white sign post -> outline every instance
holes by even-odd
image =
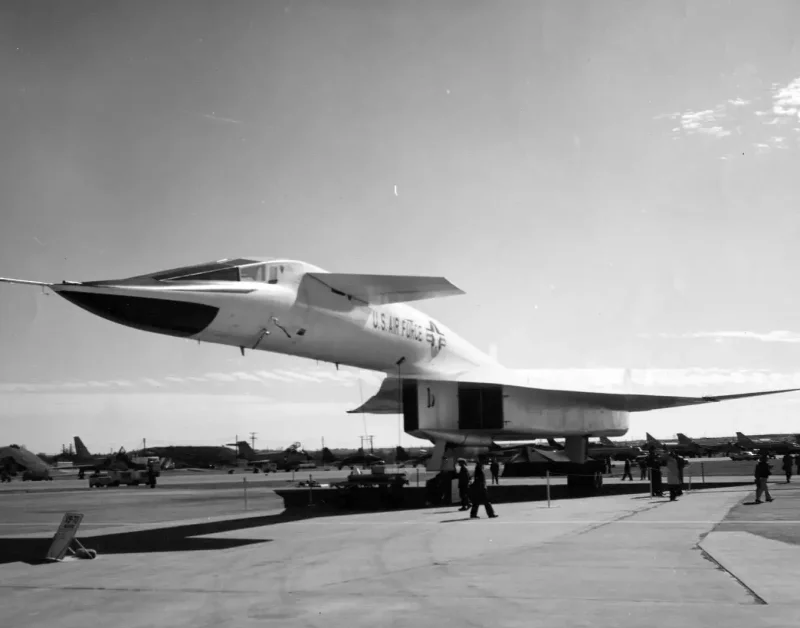
[[[95,550],[86,550],[75,537],[84,516],[82,513],[72,512],[66,512],[63,517],[60,525],[54,537],[45,559],[56,561],[62,561],[68,551],[75,554],[70,545],[75,542],[82,551],[79,555],[84,555],[94,558],[92,554]]]

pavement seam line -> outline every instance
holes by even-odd
[[[725,572],[739,584],[753,599],[755,604],[764,605],[768,605],[767,601],[758,594],[734,573],[728,569],[721,563],[709,552],[701,546],[702,541],[707,535],[703,535],[703,539],[699,540],[695,546],[695,549],[699,550],[704,558],[715,565],[719,570]]]

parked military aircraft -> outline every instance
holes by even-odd
[[[50,465],[46,464],[41,458],[32,452],[15,444],[8,446],[0,447],[0,474],[5,479],[18,475],[21,471],[23,480],[52,480],[51,469]]]
[[[588,457],[596,459],[600,459],[611,458],[615,460],[635,459],[645,453],[641,448],[630,446],[617,444],[602,436],[599,443],[588,443]],[[547,441],[555,450],[562,451],[565,449],[563,445],[551,438]]]
[[[740,432],[736,432],[737,441],[743,449],[760,452],[764,452],[774,456],[775,455],[795,454],[800,453],[800,445],[796,442],[792,442],[788,440],[778,441],[769,439],[754,441],[749,437]]]
[[[0,278],[3,282],[43,286],[87,311],[117,323],[144,331],[237,347],[243,356],[246,350],[265,350],[386,373],[378,393],[353,412],[376,413],[403,413],[406,433],[435,443],[429,469],[440,469],[444,459],[458,454],[450,448],[462,446],[491,446],[493,442],[553,437],[565,437],[565,452],[574,463],[586,461],[588,436],[622,436],[628,431],[630,413],[709,403],[786,392],[792,389],[721,396],[687,397],[557,390],[530,380],[529,374],[504,367],[436,320],[409,306],[409,302],[464,293],[443,277],[330,273],[302,261],[250,258],[237,258],[155,272],[123,279],[53,283]]]
[[[419,465],[424,465],[431,457],[432,453],[422,449],[419,454],[414,456],[410,455],[403,447],[398,445],[396,448],[396,461],[401,467],[410,466],[416,467]]]
[[[258,451],[254,450],[246,441],[238,441],[236,444],[239,451],[239,457],[247,461],[248,466],[261,467],[271,464],[275,464],[279,470],[288,471],[296,470],[302,468],[312,468],[316,466],[312,456],[303,450],[300,442],[295,443],[283,451],[279,452],[262,450]]]
[[[743,449],[735,443],[730,442],[720,443],[711,443],[692,439],[682,433],[677,433],[678,444],[685,448],[686,455],[691,456],[705,456],[712,455],[716,453],[727,455],[731,452],[737,452]]]
[[[358,466],[366,468],[375,465],[380,465],[385,464],[384,460],[378,456],[373,454],[364,452],[363,449],[359,449],[356,453],[348,456],[340,460],[333,461],[333,466],[339,469],[346,467],[354,468]]]

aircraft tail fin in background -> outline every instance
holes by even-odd
[[[240,455],[246,458],[251,457],[255,454],[254,450],[251,447],[246,441],[240,441],[236,443],[239,450]]]
[[[76,455],[80,458],[92,458],[91,454],[79,436],[74,436],[74,442]]]
[[[341,273],[319,273],[313,272],[304,274],[302,282],[317,282],[337,294],[372,305],[382,305],[464,294],[465,293],[443,277],[388,275],[349,274]]]
[[[605,446],[612,447],[616,447],[617,445],[608,438],[602,435],[599,439],[600,443]]]
[[[677,435],[678,441],[680,444],[689,445],[693,443],[693,441],[684,434],[682,433],[678,433]]]

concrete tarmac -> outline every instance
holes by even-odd
[[[194,627],[262,626],[271,621],[286,627],[424,626],[443,623],[467,626],[533,626],[638,628],[642,626],[788,626],[796,624],[796,603],[788,603],[785,593],[766,598],[753,586],[723,568],[697,545],[735,505],[753,494],[749,488],[734,487],[687,493],[675,503],[642,495],[563,500],[548,506],[541,502],[499,505],[499,519],[472,520],[454,507],[286,520],[278,516],[243,517],[224,523],[197,524],[128,536],[129,543],[108,546],[95,560],[42,565],[6,563],[0,572],[0,606],[4,625],[21,628],[58,625],[67,628],[116,623],[131,628],[150,626]],[[87,536],[86,547],[102,546],[103,538]],[[151,506],[155,511],[168,501],[156,497]],[[737,549],[750,562],[747,545]]]

